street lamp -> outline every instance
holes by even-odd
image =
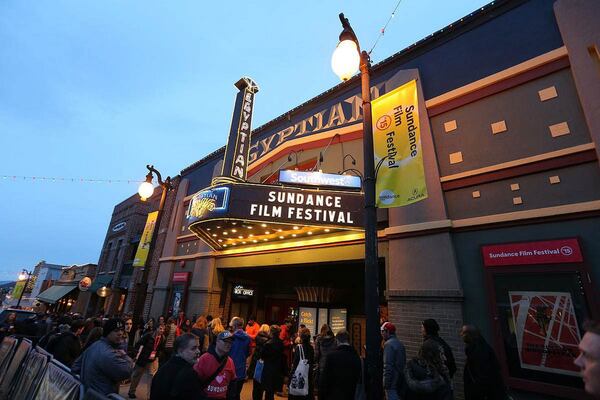
[[[32,274],[32,272],[25,269],[24,268],[20,274],[19,273],[18,280],[21,281],[26,280],[26,281],[20,294],[19,297],[16,307],[18,309],[20,306],[21,301],[24,293],[26,289]]]
[[[340,41],[332,57],[332,67],[335,73],[344,81],[349,80],[360,68],[363,112],[364,192],[365,200],[365,215],[364,219],[365,241],[365,302],[366,324],[366,367],[367,375],[366,380],[367,398],[372,400],[382,398],[381,337],[379,329],[378,257],[377,230],[377,219],[375,197],[375,173],[373,143],[371,99],[370,92],[370,57],[366,51],[361,51],[359,42],[347,18],[341,12],[339,16],[343,29],[339,37]]]
[[[154,187],[152,183],[154,174],[156,175],[159,186],[162,188],[162,192],[153,234],[151,238],[148,254],[148,258],[143,268],[141,281],[136,286],[136,293],[134,311],[133,315],[136,315],[136,323],[143,315],[148,283],[148,277],[152,255],[155,247],[164,207],[167,192],[172,189],[171,178],[167,177],[163,182],[160,172],[151,165],[147,165],[148,173],[145,182],[141,183],[138,190],[141,200],[145,201],[153,195]]]

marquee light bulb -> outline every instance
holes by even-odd
[[[263,223],[262,225],[261,223],[261,227],[266,227],[267,225]]]
[[[294,230],[298,230],[300,228],[298,226],[294,226],[293,228]]]
[[[238,231],[235,229],[231,229],[232,234],[233,233],[236,233]]]

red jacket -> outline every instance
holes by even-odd
[[[255,321],[253,326],[247,325],[245,329],[245,331],[251,339],[251,347],[255,347],[255,340],[257,335],[258,335],[260,328],[259,324]]]
[[[206,388],[204,392],[207,398],[214,399],[224,399],[227,395],[227,389],[230,382],[236,378],[235,368],[233,360],[229,357],[228,358],[225,366],[222,370]],[[205,380],[208,378],[219,368],[220,364],[219,360],[209,351],[201,356],[193,367],[200,380]]]

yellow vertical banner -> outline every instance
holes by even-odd
[[[147,220],[144,229],[141,239],[136,252],[133,264],[134,267],[144,267],[148,257],[150,246],[155,228],[156,220],[158,215],[158,211],[155,211],[148,214]]]
[[[12,299],[17,299],[20,297],[24,290],[25,286],[25,280],[21,281],[17,281],[15,284],[12,294]]]
[[[428,197],[424,171],[420,135],[420,126],[417,87],[416,80],[413,80],[372,101],[373,131],[375,167],[380,165],[376,181],[376,201],[378,207],[390,208],[408,205],[423,200]]]

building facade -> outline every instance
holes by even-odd
[[[600,174],[597,145],[600,134],[600,25],[600,5],[593,1],[510,0],[494,2],[373,66],[371,95],[375,99],[410,81],[417,80],[420,131],[428,199],[407,206],[378,210],[380,319],[393,321],[410,357],[416,354],[422,342],[420,324],[426,318],[436,318],[457,359],[456,394],[462,396],[464,349],[458,331],[464,323],[476,324],[498,355],[507,384],[529,398],[552,395],[561,398],[582,398],[582,382],[572,361],[584,319],[600,317],[598,283],[600,275]],[[275,215],[262,212],[260,221],[217,220],[205,230],[204,240],[190,229],[189,205],[223,173],[224,147],[181,171],[176,188],[170,192],[151,264],[146,313],[154,317],[184,310],[188,316],[200,315],[256,317],[259,322],[280,323],[287,317],[306,324],[316,331],[324,323],[351,331],[353,345],[360,351],[365,343],[363,234],[354,230],[305,224],[285,224]],[[247,182],[256,187],[282,188],[276,178],[280,170],[318,170],[334,174],[363,170],[360,78],[354,77],[252,131]],[[99,266],[112,264],[108,243],[120,240],[109,232],[120,221],[116,207]],[[124,236],[118,248],[130,245],[130,236]],[[120,288],[120,279],[113,278],[113,290]]]

